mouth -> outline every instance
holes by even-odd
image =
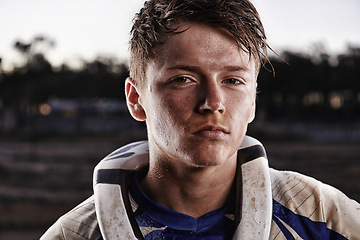
[[[204,137],[202,138],[211,139],[221,139],[225,137],[225,136],[229,134],[229,131],[225,128],[221,126],[209,125],[207,125],[202,127],[194,133],[194,135]]]

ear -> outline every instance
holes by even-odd
[[[146,114],[140,102],[140,95],[137,87],[133,79],[131,78],[127,78],[125,84],[125,94],[126,96],[127,106],[132,117],[138,121],[145,121],[146,119]]]
[[[252,104],[251,109],[250,115],[248,123],[250,123],[255,119],[256,107],[257,91],[257,83],[256,81],[255,91]]]
[[[250,123],[254,120],[255,116],[256,108],[256,98],[255,98],[252,104],[250,115],[248,123]]]

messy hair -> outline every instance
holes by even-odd
[[[131,30],[130,51],[130,76],[137,81],[144,81],[147,62],[155,56],[157,47],[164,43],[161,37],[164,34],[174,34],[178,33],[176,26],[179,24],[188,22],[205,24],[211,26],[224,28],[231,34],[241,49],[249,53],[249,57],[254,57],[257,64],[257,72],[260,68],[261,64],[268,62],[267,51],[268,46],[264,29],[257,11],[253,5],[249,0],[150,0],[145,2],[144,6],[135,17],[133,26]]]

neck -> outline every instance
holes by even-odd
[[[209,212],[224,206],[232,195],[232,188],[235,176],[236,168],[236,155],[229,159],[225,163],[219,166],[193,167],[195,166],[175,166],[168,160],[158,159],[150,162],[149,172],[140,185],[144,192],[154,201],[161,205],[170,209],[193,217],[198,218]]]

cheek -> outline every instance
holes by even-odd
[[[162,98],[160,103],[163,109],[167,111],[166,113],[176,120],[182,120],[178,118],[184,117],[192,111],[192,103],[193,101],[190,95],[182,94],[165,94]]]
[[[151,117],[148,119],[157,130],[163,134],[169,134],[169,132],[173,132],[173,129],[178,125],[182,123],[181,118],[183,115],[183,111],[181,110],[182,106],[181,101],[178,101],[178,98],[172,98],[166,95],[159,98],[155,99],[150,103],[152,106],[149,113]]]
[[[230,104],[228,105],[230,109],[228,109],[231,113],[233,119],[236,121],[242,120],[242,122],[250,123],[253,119],[254,115],[255,103],[253,97],[246,94],[243,94],[245,95],[235,99],[232,99]]]

